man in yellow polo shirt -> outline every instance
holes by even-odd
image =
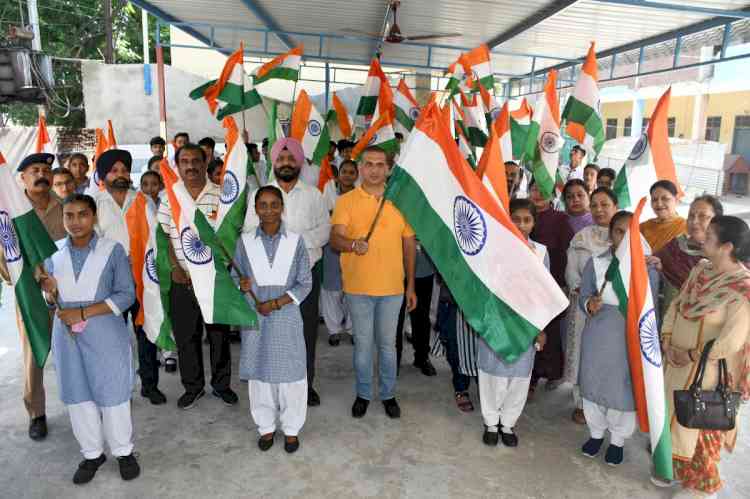
[[[370,146],[363,151],[359,166],[362,185],[338,198],[332,217],[331,246],[340,253],[343,287],[352,318],[354,342],[354,362],[357,397],[352,408],[352,417],[363,418],[372,397],[372,377],[373,349],[377,346],[379,357],[379,379],[380,397],[387,415],[392,418],[400,418],[400,409],[395,398],[397,367],[395,341],[399,310],[405,296],[408,312],[416,308],[415,279],[416,244],[414,231],[397,208],[383,198],[390,160],[384,150],[377,146]]]

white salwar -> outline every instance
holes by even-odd
[[[95,459],[103,454],[105,440],[110,449],[113,456],[118,457],[128,456],[132,453],[134,446],[132,438],[133,431],[130,407],[130,401],[111,407],[99,407],[91,401],[67,405],[70,419],[74,435],[80,446],[84,459]]]
[[[489,374],[479,369],[478,376],[478,383],[480,394],[480,403],[483,420],[489,432],[497,432],[500,424],[504,433],[512,433],[512,429],[516,424],[524,409],[530,384],[530,376],[518,378],[500,377]]]
[[[320,294],[320,306],[322,315],[330,336],[333,336],[341,333],[345,333],[351,335],[352,329],[352,320],[342,290],[330,290],[322,288]]]
[[[610,408],[605,407],[583,398],[583,410],[588,428],[593,439],[600,439],[604,438],[605,433],[608,429],[610,433],[610,444],[620,447],[624,446],[625,439],[629,438],[635,430],[636,424],[636,414],[633,410],[625,412]]]
[[[259,434],[263,435],[275,432],[277,427],[276,422],[277,413],[280,428],[284,435],[290,437],[298,435],[306,420],[308,386],[306,378],[295,382],[285,383],[268,383],[256,380],[248,380],[248,392],[252,417],[258,427]]]

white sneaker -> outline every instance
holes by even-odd
[[[671,488],[676,486],[680,484],[680,480],[665,480],[659,477],[651,475],[650,480],[652,484],[660,488]]]

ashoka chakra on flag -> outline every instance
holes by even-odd
[[[187,227],[182,230],[181,237],[182,248],[186,259],[193,264],[200,265],[209,263],[212,259],[211,249],[203,243],[196,233],[189,227]]]
[[[222,189],[220,197],[220,202],[223,204],[231,204],[237,199],[240,193],[239,182],[235,174],[231,171],[227,170],[224,175]]]
[[[454,232],[461,251],[468,255],[472,256],[478,254],[484,246],[487,238],[487,227],[482,213],[471,200],[463,196],[457,196],[454,201]]]
[[[656,367],[661,368],[662,364],[662,360],[658,329],[655,311],[651,309],[640,319],[639,326],[640,348],[647,361]]]
[[[155,255],[154,249],[152,248],[147,251],[145,258],[145,266],[148,278],[155,284],[159,284]]]
[[[21,253],[18,240],[10,215],[5,211],[0,211],[0,242],[2,245],[7,263],[12,263],[21,259]]]

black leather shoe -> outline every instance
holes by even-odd
[[[369,404],[369,400],[363,399],[364,398],[357,397],[352,407],[352,417],[357,418],[362,418],[366,414]]]
[[[307,405],[312,407],[315,406],[319,406],[321,403],[320,397],[318,393],[312,388],[309,388],[308,391]]]
[[[177,363],[176,359],[172,358],[169,358],[165,360],[165,372],[171,373],[175,373],[177,370]]]
[[[205,395],[205,390],[201,389],[200,391],[196,393],[188,392],[184,393],[178,400],[177,404],[178,408],[185,410],[190,409],[199,399]]]
[[[300,445],[299,438],[297,437],[286,437],[285,442],[284,448],[287,453],[291,454],[297,451]],[[291,442],[290,439],[294,439]]]
[[[32,419],[30,423],[28,432],[29,436],[32,440],[38,441],[42,440],[47,437],[48,431],[46,421],[46,416],[44,415]]]
[[[503,444],[508,447],[517,447],[518,443],[518,439],[515,433],[506,433],[500,430],[500,438]]]
[[[134,453],[129,454],[131,455],[116,458],[119,464],[120,475],[122,479],[127,481],[132,480],[138,477],[140,473],[140,467],[137,461]]]
[[[106,456],[103,454],[95,459],[86,459],[80,463],[78,468],[73,477],[73,483],[78,485],[87,483],[91,481],[99,468],[106,460]]]
[[[141,395],[149,400],[152,405],[159,405],[163,404],[167,402],[165,395],[156,387],[149,388],[141,388]]]
[[[400,408],[395,398],[391,398],[382,402],[386,413],[391,419],[395,419],[400,418],[401,414]]]
[[[238,403],[238,397],[235,392],[228,388],[221,391],[214,389],[211,394],[216,397],[221,399],[224,403],[224,404],[228,406],[232,406]]]
[[[484,432],[482,440],[485,445],[492,446],[497,446],[498,442],[498,431],[491,432],[486,428]]]
[[[268,437],[268,434],[261,436],[258,441],[258,446],[260,450],[265,452],[271,448],[274,444],[274,440],[275,432],[270,434],[270,437]]]
[[[329,345],[333,347],[339,346],[340,342],[340,340],[337,335],[330,335],[328,341]]]
[[[428,359],[423,362],[414,362],[414,367],[420,369],[423,375],[431,377],[432,376],[436,376],[437,374],[436,370],[432,364]]]

